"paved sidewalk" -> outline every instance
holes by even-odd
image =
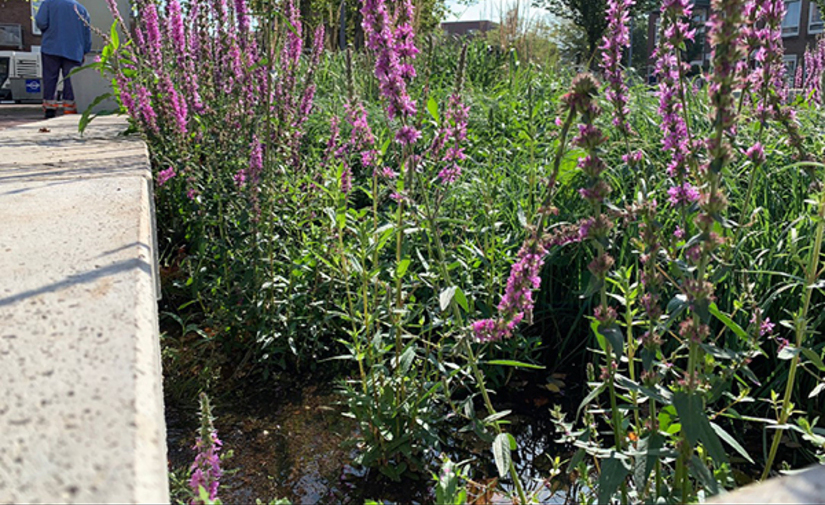
[[[0,103],[0,131],[11,127],[42,120],[43,118],[43,113],[41,105],[37,104],[16,104],[10,103],[8,104]]]

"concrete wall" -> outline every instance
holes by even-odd
[[[763,482],[744,487],[731,492],[713,498],[706,503],[711,504],[806,504],[825,503],[825,466],[815,465],[804,471],[790,475],[768,479]]]
[[[157,308],[157,270],[151,170],[146,145],[138,138],[118,136],[128,126],[123,118],[108,117],[95,120],[82,138],[77,131],[78,116],[68,116],[0,131],[0,356],[0,503],[169,503],[169,499]]]
[[[113,18],[104,0],[79,0],[89,12],[92,25],[108,35],[113,22]],[[117,0],[118,8],[123,18],[128,24],[130,18],[131,4],[130,0]],[[92,52],[100,52],[104,44],[100,36],[93,32],[92,37]]]
[[[99,96],[108,93],[112,91],[111,83],[103,78],[97,70],[92,70],[86,69],[72,76],[72,82],[79,113],[87,110],[93,101]],[[110,98],[94,107],[92,112],[97,112],[113,110],[117,108],[117,104],[114,100]],[[95,54],[90,54],[85,57],[84,66],[94,62]]]
[[[78,109],[81,113],[86,110],[97,97],[111,91],[111,83],[100,76],[99,72],[86,70],[75,75],[72,79]],[[113,18],[104,0],[83,0],[82,2],[89,12],[91,21],[93,26],[104,33],[109,34],[113,22]],[[93,31],[92,44],[92,53],[86,56],[84,65],[92,63],[94,59],[102,50],[104,43],[103,39]],[[117,0],[120,13],[126,22],[129,23],[131,7],[131,0]],[[110,99],[94,107],[93,113],[115,109],[117,105],[114,100]],[[121,41],[124,36],[121,32]]]

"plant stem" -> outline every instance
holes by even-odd
[[[469,336],[460,337],[465,345],[465,349],[471,368],[489,415],[495,415],[496,411],[492,404],[487,391],[483,375],[479,369]],[[429,212],[430,208],[429,199],[425,190],[425,206],[432,236],[444,280],[449,287],[453,285],[449,271],[446,266],[446,260],[435,217]],[[514,464],[511,458],[509,465],[509,472],[518,493],[521,505],[527,505],[528,501]],[[463,316],[454,298],[450,303],[456,323],[459,327],[463,329]],[[498,423],[492,423],[498,435],[503,431]]]
[[[795,345],[797,350],[801,349],[808,324],[807,317],[813,292],[813,285],[817,279],[819,261],[825,228],[825,192],[820,197],[815,241],[807,267],[806,276],[806,283],[804,287],[802,311],[796,321]],[[784,426],[790,415],[790,404],[795,381],[795,377],[800,360],[800,355],[796,354],[791,361],[790,370],[783,399],[778,421],[778,427]],[[761,480],[767,479],[777,452],[783,430],[777,429],[775,432],[766,465],[761,476]]]

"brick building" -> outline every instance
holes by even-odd
[[[30,0],[0,0],[0,51],[30,51],[32,46],[40,46],[41,36],[33,34],[33,27]]]
[[[815,44],[818,36],[824,32],[823,19],[815,3],[810,0],[785,0],[786,8],[786,14],[782,24],[785,53],[784,58],[789,76],[793,76],[798,66],[803,65],[805,50]],[[694,0],[693,5],[693,22],[697,30],[695,42],[692,47],[688,49],[688,60],[692,67],[701,67],[706,69],[710,62],[710,49],[706,40],[706,23],[709,18],[710,8],[710,0]],[[653,50],[658,42],[659,12],[655,11],[649,16],[648,35],[648,48],[649,54],[653,55]],[[652,74],[653,66],[652,61],[648,71]]]

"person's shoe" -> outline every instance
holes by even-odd
[[[74,101],[68,102],[70,101],[64,101],[63,104],[63,114],[66,115],[73,114],[77,114],[77,107],[75,102]]]
[[[44,100],[42,105],[45,119],[50,119],[56,117],[57,107],[57,102],[53,100]]]

